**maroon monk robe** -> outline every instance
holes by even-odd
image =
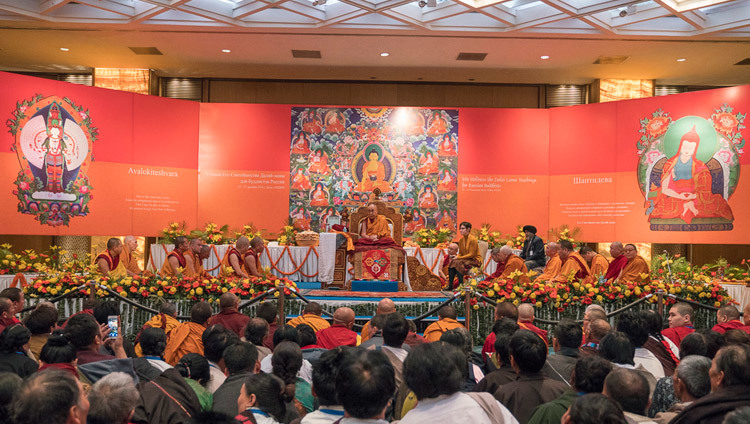
[[[330,327],[319,331],[316,334],[318,343],[317,344],[326,349],[332,349],[339,346],[348,346],[355,347],[357,344],[357,333],[349,329],[343,324],[335,324]]]
[[[273,348],[274,350],[273,336],[275,332],[278,328],[279,327],[277,322],[273,322],[275,323],[269,324],[269,332],[264,338],[262,344],[273,352]]]
[[[482,348],[481,353],[484,360],[486,361],[489,355],[495,353],[494,344],[496,340],[496,336],[494,332],[491,332],[487,337]]]
[[[409,331],[405,340],[404,343],[405,344],[413,347],[414,346],[421,344],[427,343],[423,336],[420,335],[414,332]]]
[[[208,321],[208,326],[219,324],[232,331],[237,334],[240,338],[244,336],[244,329],[250,319],[251,318],[235,310],[223,311],[212,316]]]
[[[497,264],[497,268],[496,269],[488,278],[489,279],[493,279],[498,278],[503,274],[505,267],[506,262],[502,262]]]
[[[627,259],[624,254],[612,260],[609,265],[607,271],[605,275],[605,279],[608,280],[613,279],[619,277],[621,271],[627,263]]]
[[[725,323],[716,324],[712,329],[712,330],[722,334],[726,333],[727,330],[734,329],[739,329],[744,330],[744,323],[738,320],[732,320]]]
[[[14,316],[10,318],[6,319],[2,318],[0,318],[0,333],[7,327],[11,326],[17,323]]]
[[[541,329],[532,324],[530,321],[523,321],[519,320],[518,323],[520,329],[530,330],[540,336],[545,342],[545,344],[548,344],[548,335],[547,331]]]
[[[694,327],[691,325],[669,328],[662,330],[662,335],[670,339],[675,345],[679,347],[683,338],[687,335],[695,331]]]

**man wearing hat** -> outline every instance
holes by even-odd
[[[525,225],[522,229],[526,236],[526,237],[520,257],[525,260],[526,267],[530,270],[539,267],[545,267],[545,252],[543,240],[536,235],[537,231],[536,227],[529,225]]]

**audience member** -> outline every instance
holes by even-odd
[[[285,383],[284,396],[287,412],[287,418],[299,416],[303,416],[314,409],[312,392],[310,383],[299,377],[298,376],[303,363],[303,359],[301,350],[298,344],[290,341],[284,341],[276,344],[272,358],[272,373],[281,379]]]
[[[278,328],[273,337],[272,342],[275,346],[284,341],[289,341],[299,345],[300,341],[299,334],[296,328],[289,325],[285,325]],[[303,358],[301,369],[299,371],[298,376],[312,385],[312,364]],[[261,371],[268,373],[272,373],[272,361],[273,353],[261,360]]]
[[[228,346],[223,354],[223,358],[226,370],[228,374],[227,378],[213,394],[213,411],[225,413],[233,417],[239,414],[237,403],[237,399],[240,394],[242,385],[250,375],[260,372],[260,363],[258,360],[258,350],[252,343],[246,342],[240,342]]]
[[[17,324],[16,319],[13,314],[13,303],[9,298],[0,296],[0,333],[7,327],[12,325]]]
[[[664,370],[661,363],[655,355],[642,346],[648,341],[649,333],[648,323],[637,313],[631,310],[622,313],[619,317],[617,325],[617,331],[622,332],[629,338],[635,349],[634,354],[634,363],[643,367],[657,379],[661,378],[665,376]]]
[[[208,360],[210,371],[210,379],[205,385],[207,390],[212,393],[225,381],[226,377],[223,370],[223,354],[226,348],[240,341],[235,333],[219,324],[215,324],[207,328],[202,335],[202,340],[205,358]]]
[[[495,322],[493,328],[493,332],[496,336],[493,356],[491,362],[496,366],[495,370],[489,373],[477,384],[476,391],[494,394],[501,385],[516,380],[517,374],[510,361],[509,344],[511,336],[519,329],[518,325],[515,320],[508,318],[503,318]]]
[[[28,378],[17,392],[12,408],[12,423],[17,424],[82,424],[86,423],[90,405],[80,382],[68,373],[58,370],[47,370],[33,374]]]
[[[421,344],[427,343],[426,339],[422,336],[416,333],[417,329],[416,330],[416,325],[413,320],[408,320],[409,330],[407,337],[403,343],[409,346],[415,346]]]
[[[702,329],[697,331],[702,335],[706,343],[707,351],[707,357],[713,359],[716,355],[719,349],[725,344],[724,335],[712,330],[708,329]]]
[[[419,424],[432,422],[485,424],[496,423],[518,423],[508,409],[500,404],[487,393],[464,393],[460,391],[464,380],[466,365],[465,355],[453,346],[438,342],[416,346],[412,349],[404,362],[404,378],[408,386],[415,394],[419,403],[401,419],[400,424]]]
[[[600,393],[603,388],[604,381],[607,376],[612,370],[612,364],[608,361],[597,356],[590,356],[577,360],[571,376],[571,387],[556,399],[539,406],[534,410],[528,424],[555,424],[560,423],[565,413],[577,397],[587,393]]]
[[[722,424],[747,424],[750,420],[750,407],[741,407],[731,412],[726,415]]]
[[[264,358],[272,353],[271,349],[267,347],[263,344],[264,340],[268,334],[270,328],[268,323],[265,319],[256,317],[249,320],[244,332],[244,336],[245,340],[254,344],[258,350],[259,360],[263,360]]]
[[[43,347],[40,353],[40,368],[37,372],[52,368],[67,372],[78,380],[78,374],[76,349],[63,334],[61,330],[55,330],[49,337],[46,344]]]
[[[156,327],[150,327],[142,331],[140,340],[140,344],[143,355],[148,361],[150,365],[161,372],[173,367],[163,360],[164,354],[167,344],[167,335],[163,329]]]
[[[465,373],[465,381],[461,391],[470,392],[474,390],[478,382],[484,378],[484,373],[481,367],[476,363],[472,362],[473,346],[471,335],[465,327],[459,327],[454,329],[447,331],[441,336],[440,341],[452,345],[462,351],[466,357],[467,361],[467,367]],[[479,360],[474,362],[482,362],[480,357]]]
[[[271,352],[274,349],[273,336],[276,330],[279,326],[278,319],[278,308],[275,302],[261,302],[256,310],[256,316],[265,320],[269,326],[268,332],[263,341],[262,345],[269,349]]]
[[[318,331],[316,334],[318,341],[318,345],[326,349],[331,349],[340,346],[349,346],[353,347],[358,345],[358,337],[357,333],[351,330],[354,323],[355,315],[353,310],[347,307],[340,307],[334,313],[332,326],[328,328]]]
[[[673,377],[673,387],[677,402],[668,406],[664,409],[656,411],[654,420],[659,423],[667,423],[681,412],[688,406],[698,399],[708,394],[711,389],[711,383],[709,372],[711,365],[711,360],[702,356],[692,355],[682,358],[676,369]],[[656,399],[656,392],[653,397]]]
[[[456,320],[457,316],[455,308],[447,304],[438,310],[438,321],[428,325],[424,332],[424,337],[427,342],[433,342],[438,341],[444,332],[461,326],[463,325]]]
[[[203,412],[211,409],[213,401],[211,392],[206,388],[211,378],[209,361],[203,356],[196,353],[188,353],[179,360],[175,368],[195,393],[200,402],[200,407]]]
[[[683,302],[679,302],[670,307],[668,320],[669,328],[663,330],[661,334],[671,340],[675,345],[679,346],[682,340],[686,335],[695,331],[692,321],[694,316],[694,310],[690,304]]]
[[[599,347],[601,357],[610,361],[618,368],[623,368],[635,370],[641,373],[648,382],[649,390],[649,397],[653,392],[657,381],[653,375],[640,365],[636,366],[634,361],[635,349],[632,343],[625,333],[613,331],[606,335],[602,340]]]
[[[383,334],[382,330],[384,326],[387,315],[376,315],[369,321],[369,325],[367,330],[369,334],[367,340],[361,343],[359,346],[365,349],[374,349],[380,348],[383,344]]]
[[[93,315],[100,326],[106,326],[110,316],[116,316],[118,320],[118,326],[120,321],[120,307],[118,302],[110,300],[97,303],[93,310]],[[132,358],[136,357],[135,349],[131,341],[123,337],[122,339],[123,349],[128,357]],[[116,356],[112,346],[105,344],[106,353]],[[103,332],[108,331],[107,327],[103,327]],[[118,335],[122,332],[118,330]]]
[[[206,302],[198,302],[193,305],[191,309],[191,321],[182,323],[170,333],[164,355],[165,361],[174,367],[180,358],[189,353],[196,353],[203,356],[204,350],[202,335],[206,328],[206,323],[212,313],[210,305]]]
[[[572,373],[577,361],[582,340],[582,328],[571,319],[562,319],[554,328],[553,345],[554,354],[548,355],[543,371],[550,378],[563,382],[567,384],[571,379]]]
[[[382,298],[378,303],[376,310],[376,315],[387,315],[396,311],[395,304],[391,299],[387,298]],[[370,322],[368,321],[362,328],[360,332],[361,336],[361,342],[363,343],[369,339],[370,335]]]
[[[237,401],[238,408],[241,412],[235,419],[241,422],[254,422],[258,424],[278,424],[285,421],[286,409],[283,397],[284,391],[284,383],[277,377],[271,374],[261,373],[248,375],[241,389],[240,395]],[[253,421],[248,421],[251,416]]]
[[[504,318],[511,318],[514,322],[518,320],[518,309],[512,302],[506,301],[502,301],[496,305],[494,313],[494,321],[495,323]],[[486,362],[493,352],[494,354],[494,345],[496,338],[496,334],[493,330],[486,338],[481,353]]]
[[[750,331],[750,327],[746,327],[744,323],[740,319],[740,313],[736,306],[732,305],[725,305],[718,309],[716,314],[717,318],[717,324],[713,326],[712,330],[722,334],[731,329],[740,329],[746,332]]]
[[[88,394],[88,399],[90,403],[90,407],[87,419],[87,424],[128,424],[133,414],[139,398],[139,394],[133,381],[132,377],[127,374],[119,372],[114,372],[98,380],[91,388]]]
[[[301,424],[325,424],[332,423],[344,416],[344,409],[336,393],[336,379],[341,366],[350,357],[356,354],[354,349],[347,347],[337,347],[322,354],[318,361],[313,367],[313,380],[312,389],[317,397],[320,406],[318,410],[309,413],[302,418]]]
[[[228,330],[232,331],[238,338],[243,336],[244,329],[251,317],[238,312],[239,300],[238,298],[234,293],[228,292],[222,294],[219,299],[219,304],[221,311],[210,318],[207,323],[208,327],[219,324]]]
[[[700,332],[694,332],[684,337],[680,346],[679,358],[683,358],[690,355],[700,355],[712,359],[708,352],[708,347],[705,335]]]
[[[603,394],[609,397],[615,401],[621,406],[628,421],[641,422],[649,422],[650,420],[645,415],[650,402],[648,381],[642,374],[634,370],[622,368],[616,368],[606,378],[604,383]]]
[[[619,404],[604,395],[597,393],[589,393],[575,399],[561,421],[562,424],[626,424],[627,422]]]
[[[600,355],[599,347],[601,341],[611,330],[611,325],[604,319],[595,319],[589,324],[589,328],[586,334],[586,343],[579,348],[579,356],[596,356]]]
[[[132,418],[131,422],[137,424],[163,423],[170,424],[177,424],[186,422],[189,418],[201,412],[202,404],[196,392],[176,368],[168,368],[158,377],[151,381],[145,382],[140,382],[137,386],[139,394],[139,399]],[[196,373],[205,372],[205,378],[208,379],[208,362],[203,359],[204,371],[191,362],[186,368],[184,363],[181,367],[183,372],[189,370]]]
[[[306,324],[312,328],[316,332],[326,328],[330,327],[330,323],[322,317],[323,310],[320,304],[316,302],[310,302],[305,305],[303,314],[287,322],[287,324],[296,327],[300,324]]]
[[[662,336],[661,331],[663,327],[662,322],[662,318],[659,313],[653,310],[643,310],[638,313],[645,325],[648,332],[648,338],[642,347],[652,353],[658,360],[661,364],[665,376],[669,376],[673,375],[675,367],[679,361],[679,348],[669,339]]]
[[[530,330],[536,334],[544,341],[545,345],[548,345],[548,334],[546,330],[543,330],[537,327],[533,324],[534,318],[534,310],[533,306],[529,303],[522,303],[518,308],[518,324],[520,328],[524,330]]]
[[[342,424],[351,423],[387,423],[384,418],[386,409],[396,389],[393,369],[387,357],[379,350],[361,350],[346,358],[345,362],[340,366],[336,378],[336,393],[345,411],[345,417],[338,422]]]
[[[141,347],[139,345],[142,332],[149,327],[161,328],[168,336],[173,329],[180,325],[180,322],[176,319],[177,313],[176,304],[167,301],[161,303],[158,314],[154,316],[145,323],[136,337],[135,351],[138,356],[142,355]]]
[[[397,390],[400,390],[403,380],[403,361],[407,358],[408,352],[405,348],[404,342],[408,334],[409,327],[408,322],[400,313],[395,312],[385,316],[385,320],[383,331],[383,343],[381,350],[389,359],[394,369],[394,374]]]
[[[511,364],[518,375],[517,380],[500,386],[494,395],[497,399],[509,409],[519,422],[527,423],[534,409],[541,404],[554,400],[568,388],[568,384],[551,379],[541,372],[547,357],[547,347],[538,335],[528,330],[519,330],[511,337],[509,347]]]
[[[39,358],[40,353],[49,336],[56,326],[59,316],[57,308],[52,304],[48,302],[43,302],[36,306],[24,320],[23,324],[28,328],[31,334],[29,342],[29,349],[34,358]]]
[[[587,341],[586,335],[589,331],[590,326],[591,322],[597,319],[607,320],[606,312],[602,306],[596,304],[592,304],[587,306],[584,313],[583,322],[583,329],[584,341]]]
[[[725,415],[733,410],[741,407],[750,406],[750,347],[738,345],[732,345],[721,348],[713,359],[709,374],[711,382],[711,393],[693,402],[670,422],[674,424],[705,423],[721,423]]]
[[[23,383],[23,380],[16,373],[2,372],[0,375],[0,424],[12,424],[11,417],[11,409],[12,403],[16,394],[19,390]]]
[[[76,314],[70,318],[65,328],[65,335],[77,351],[78,365],[80,366],[89,363],[127,357],[123,345],[123,338],[120,329],[118,329],[118,336],[113,338],[111,337],[106,338],[102,333],[102,328],[92,314]],[[100,353],[101,349],[105,344],[109,344],[114,351],[115,355],[104,354]],[[103,327],[108,331],[106,324]]]
[[[301,323],[295,327],[298,333],[300,346],[302,350],[303,358],[308,361],[312,365],[314,365],[322,354],[328,350],[318,345],[315,330],[307,324]]]
[[[18,314],[24,309],[25,298],[22,289],[17,287],[8,287],[0,291],[0,297],[4,297],[10,299],[12,303],[12,321],[17,324],[22,322],[15,316]]]
[[[729,329],[723,334],[724,338],[724,345],[736,344],[745,345],[750,345],[750,335],[744,331],[740,329]]]
[[[26,351],[31,335],[29,330],[21,324],[16,324],[5,328],[0,335],[0,372],[11,372],[16,374],[22,378],[26,378],[37,370],[39,366],[36,361],[28,357]]]

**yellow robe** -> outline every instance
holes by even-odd
[[[591,271],[590,275],[593,277],[598,279],[599,276],[606,274],[609,266],[609,263],[605,257],[600,254],[596,254],[592,260],[591,267],[590,266]]]
[[[173,317],[168,315],[163,315],[167,318],[164,327],[162,325],[162,319],[160,314],[157,314],[144,324],[144,328],[146,326],[157,328],[163,328],[166,333],[168,337],[173,329],[180,325],[180,323],[177,319]],[[139,343],[135,347],[135,351],[138,356],[142,356],[142,350]]]
[[[167,345],[164,354],[164,361],[173,366],[186,354],[193,353],[204,354],[204,349],[202,341],[202,335],[206,328],[204,325],[191,322],[186,322],[173,329],[168,338]]]
[[[177,252],[173,250],[165,259],[159,272],[160,277],[168,277],[177,276],[178,270],[173,269],[172,265],[169,260],[173,255],[171,254]],[[183,258],[184,265],[180,263],[179,267],[184,269],[182,271],[183,275],[188,272],[187,262],[184,258],[184,253]],[[178,258],[178,263],[180,262]]]
[[[387,219],[382,215],[377,215],[374,222],[370,222],[368,217],[364,221],[364,225],[366,225],[366,230],[365,234],[369,236],[376,235],[379,239],[386,236],[390,237],[391,234]]]
[[[484,262],[481,256],[479,251],[478,242],[477,238],[472,235],[465,236],[467,237],[463,237],[458,241],[459,249],[459,254],[455,259],[474,259],[478,261],[480,265]]]
[[[287,323],[294,327],[300,324],[306,324],[313,328],[314,331],[317,332],[323,329],[330,327],[330,323],[318,315],[308,313],[294,318]]]
[[[143,272],[138,265],[137,260],[133,256],[133,252],[131,252],[127,245],[123,245],[123,251],[120,256],[120,260],[124,265],[126,270],[137,275],[143,274]]]
[[[587,279],[591,275],[590,270],[585,260],[581,257],[579,253],[575,252],[571,252],[568,258],[562,266],[560,271],[554,280],[561,282],[567,282],[570,275],[574,275],[578,273],[581,269],[581,264],[584,268],[588,275]],[[579,260],[577,261],[571,258],[575,257]]]
[[[120,254],[120,259],[114,269],[110,268],[109,273],[110,278],[114,279],[127,277],[127,272],[124,264],[122,260],[122,254]],[[95,262],[98,266],[98,261],[100,257],[105,256],[108,260],[108,264],[111,264],[115,261],[106,249],[105,251],[96,256]]]
[[[443,318],[436,322],[431,324],[425,329],[424,336],[427,342],[433,342],[438,341],[444,332],[463,326],[457,320],[448,318]]]
[[[530,281],[529,277],[525,274],[529,271],[523,259],[516,255],[510,254],[506,260],[504,271],[499,278],[510,279],[510,274],[516,271],[520,271],[524,274],[520,276],[518,281],[524,283],[529,283]]]
[[[551,280],[559,274],[562,266],[562,261],[556,253],[554,256],[550,257],[549,261],[548,261],[542,274],[541,274],[534,280],[537,282],[545,282]]]
[[[628,261],[622,271],[619,281],[622,282],[639,282],[648,281],[650,277],[650,271],[647,262],[640,256],[636,256],[636,257]],[[648,274],[644,279],[640,274],[641,274]]]
[[[230,254],[235,253],[240,267],[243,271],[247,273],[244,263],[243,256],[234,247],[230,247],[225,254],[221,262],[219,277],[224,277],[237,276],[229,260]]]

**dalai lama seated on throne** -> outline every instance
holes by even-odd
[[[367,217],[360,222],[359,237],[354,244],[355,248],[355,252],[365,251],[375,249],[384,249],[393,248],[403,250],[401,246],[393,239],[391,230],[388,221],[385,216],[378,214],[377,204],[371,203],[367,207]]]

